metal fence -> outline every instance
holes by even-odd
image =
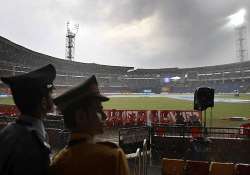
[[[229,128],[211,127],[204,127],[194,126],[176,125],[172,126],[160,125],[156,125],[152,127],[151,128],[151,136],[160,136],[165,137],[169,136],[182,137],[192,137],[194,138],[204,136],[214,138],[250,138],[250,128],[234,127]]]
[[[134,153],[135,157],[133,157],[133,166],[132,166],[133,168],[131,172],[131,174],[136,175],[147,175],[147,169],[149,161],[148,160],[148,154],[147,145],[147,141],[145,138],[143,142],[143,147],[141,148],[137,148],[136,152]]]

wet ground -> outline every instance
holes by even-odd
[[[106,94],[110,97],[166,97],[176,99],[182,100],[193,101],[194,99],[194,94],[189,93],[191,94],[185,93],[186,94],[181,94],[169,93],[171,94],[166,93],[162,94],[148,94],[140,93],[136,93],[134,94]],[[233,103],[250,103],[250,100],[237,98],[234,98],[232,94],[232,98],[229,98],[228,96],[224,98],[222,96],[216,97],[218,96],[215,96],[214,100],[215,104],[216,102]]]

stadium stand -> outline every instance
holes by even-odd
[[[102,90],[107,93],[120,93],[139,92],[143,93],[145,90],[149,90],[154,93],[167,92],[181,93],[192,92],[198,87],[204,86],[208,86],[215,89],[215,92],[220,92],[225,93],[232,92],[237,89],[241,92],[250,92],[250,61],[246,61],[243,63],[234,63],[221,65],[190,68],[173,68],[151,69],[136,69],[132,67],[101,65],[93,63],[86,63],[74,62],[53,57],[30,50],[14,43],[0,36],[0,75],[5,76],[14,75],[29,71],[43,65],[50,63],[54,64],[57,70],[57,78],[55,82],[60,92],[84,80],[92,74],[96,74]],[[174,77],[179,77],[179,80],[171,80]],[[170,81],[171,82],[165,81],[165,78],[170,79]],[[0,83],[0,88],[4,86]]]
[[[235,90],[242,92],[250,92],[250,61],[246,61],[242,63],[235,63],[220,65],[189,68],[173,68],[151,69],[135,69],[134,67],[101,65],[93,63],[83,63],[60,59],[33,51],[12,42],[7,39],[0,36],[0,76],[9,76],[16,75],[27,72],[50,63],[54,64],[57,70],[57,77],[55,82],[57,95],[61,93],[67,89],[83,81],[92,74],[96,75],[102,91],[106,93],[129,93],[133,92],[140,93],[148,92],[159,93],[163,92],[184,93],[188,92],[192,94],[197,87],[206,86],[214,88],[216,93],[231,93]],[[183,130],[178,130],[181,128],[166,128],[156,127],[151,146],[161,158],[169,152],[168,157],[174,159],[165,159],[163,165],[163,174],[170,174],[174,171],[179,171],[181,175],[184,170],[186,174],[197,174],[198,171],[202,174],[208,174],[210,165],[210,174],[216,174],[225,169],[224,166],[231,166],[227,168],[228,172],[224,172],[221,174],[230,174],[232,166],[222,164],[222,162],[209,164],[208,162],[196,162],[192,161],[176,160],[176,158],[183,158],[180,154],[176,156],[177,153],[181,153],[185,152],[184,147],[189,144],[188,139],[184,140]],[[237,138],[232,139],[228,139],[227,144],[221,139],[213,140],[214,145],[223,145],[220,150],[214,147],[210,147],[214,152],[214,157],[215,161],[224,161],[233,160],[240,163],[242,156],[244,159],[244,163],[250,161],[246,150],[237,151],[240,156],[226,155],[224,149],[229,148],[234,151],[238,149],[238,143],[236,139],[242,138],[244,139],[246,135],[238,135],[233,133],[229,133]],[[45,126],[50,138],[50,143],[54,149],[60,149],[66,144],[69,134],[64,128],[62,118],[59,116],[50,115],[45,121]],[[8,116],[16,116],[18,112],[15,109],[4,106],[0,106],[4,108],[0,118],[0,129],[16,118]],[[123,125],[131,126],[131,123],[135,123],[133,116],[127,116],[128,122],[124,123],[120,120],[120,114],[118,113],[109,118],[108,126],[111,127]],[[234,170],[239,174],[250,174],[249,164],[234,164]],[[195,138],[201,136],[202,130],[198,127],[188,130],[188,134]],[[146,124],[145,111],[141,111],[138,115],[137,124],[143,126]],[[0,95],[10,95],[9,89],[0,81]],[[248,147],[248,143],[244,140],[240,140],[243,146]],[[171,135],[177,131],[178,135],[176,138]],[[169,138],[164,142],[163,137],[167,138],[169,134]],[[171,169],[165,168],[171,164]],[[178,79],[171,79],[176,76]],[[152,125],[156,125],[153,121]],[[179,138],[182,138],[181,143]]]

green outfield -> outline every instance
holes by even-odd
[[[239,99],[250,100],[250,94],[240,94],[240,96],[235,96],[232,94],[217,94],[216,97],[229,98]]]
[[[7,98],[0,98],[0,104],[6,104],[10,105],[14,104],[13,99],[9,97]]]
[[[107,109],[157,109],[164,110],[168,109],[189,110],[193,110],[193,102],[185,100],[180,100],[164,97],[114,97],[109,101],[104,104],[104,108]],[[250,122],[250,121],[231,121],[226,119],[232,117],[238,116],[236,117],[245,117],[250,119],[250,103],[226,103],[220,102],[216,103],[212,111],[212,120],[210,120],[210,109],[207,110],[207,124],[217,127],[236,127],[241,125],[239,124]],[[245,95],[245,98],[241,97],[243,99],[250,100],[250,95]],[[227,97],[230,95],[226,95],[226,99]],[[237,98],[236,96],[232,98]]]
[[[147,110],[154,109],[165,110],[169,109],[186,110],[193,110],[193,102],[185,100],[179,100],[166,97],[111,97],[110,101],[104,103],[104,109],[140,109]],[[212,121],[212,126],[225,127],[236,127],[243,123],[250,122],[250,121],[234,121],[226,120],[226,118],[233,117],[245,117],[250,119],[250,103],[232,103],[216,102],[213,111],[212,120],[210,120],[210,109],[207,110],[207,122],[208,126]],[[13,104],[12,98],[0,98],[0,104]],[[234,97],[231,95],[219,95],[215,97],[229,98],[230,97],[237,99],[239,97]],[[240,99],[250,100],[250,95],[246,94],[245,95],[241,95]]]

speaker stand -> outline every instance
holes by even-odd
[[[211,106],[210,111],[210,120],[209,127],[213,127],[213,108]]]
[[[204,132],[204,136],[206,137],[208,133],[207,131],[206,120],[206,108],[204,111],[204,126],[203,124]]]

